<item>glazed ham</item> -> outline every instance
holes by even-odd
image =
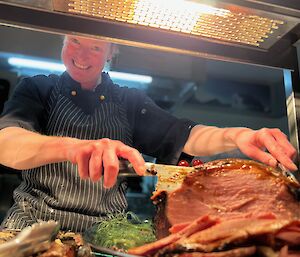
[[[296,219],[300,218],[300,204],[290,192],[284,179],[273,175],[277,172],[272,168],[253,161],[234,159],[228,159],[211,162],[206,164],[196,173],[191,174],[187,176],[180,189],[173,191],[168,194],[166,209],[166,216],[170,225],[192,221],[202,215],[212,215],[224,219],[242,217],[256,217],[270,212],[278,218],[292,219]]]
[[[300,256],[300,204],[288,187],[286,178],[272,168],[253,161],[237,159],[227,159],[210,162],[200,166],[197,172],[188,174],[178,189],[161,192],[155,192],[153,199],[158,206],[159,214],[156,221],[157,229],[165,229],[173,226],[168,230],[173,234],[169,235],[159,230],[157,234],[165,237],[153,243],[130,250],[130,254],[159,257],[163,256],[190,257],[217,257],[258,256]]]

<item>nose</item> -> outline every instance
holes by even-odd
[[[77,56],[78,60],[84,61],[85,60],[89,58],[90,53],[89,49],[84,47],[80,47],[77,52]]]

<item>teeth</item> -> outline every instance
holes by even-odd
[[[78,63],[74,60],[75,61],[73,61],[75,66],[81,69],[88,69],[89,67],[90,66],[82,65]]]

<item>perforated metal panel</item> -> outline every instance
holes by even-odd
[[[149,27],[157,29],[189,34],[193,36],[198,36],[210,39],[218,40],[237,43],[254,46],[259,46],[265,41],[269,39],[280,26],[284,25],[285,21],[242,12],[209,6],[194,2],[178,0],[169,1],[153,0],[68,0],[64,7],[59,9],[63,11],[81,15],[84,15],[126,23]]]

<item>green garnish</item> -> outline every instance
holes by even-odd
[[[102,221],[96,225],[94,234],[93,239],[93,243],[100,246],[108,248],[115,248],[125,250],[155,241],[156,240],[152,224],[152,222],[148,221],[142,222],[134,213],[129,212],[127,213],[121,213],[113,215],[109,215],[108,219]]]

